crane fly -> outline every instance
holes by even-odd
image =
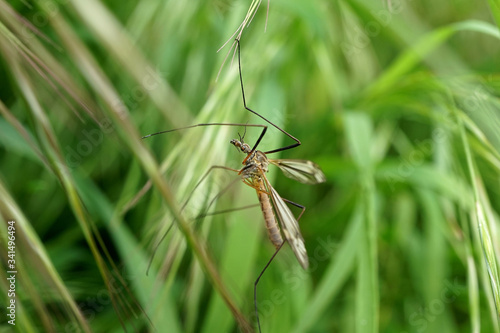
[[[257,286],[260,279],[270,264],[286,242],[288,242],[302,268],[306,270],[309,265],[308,256],[298,223],[305,210],[304,206],[281,197],[270,183],[266,176],[270,164],[279,168],[285,176],[305,184],[316,184],[325,182],[326,178],[318,165],[308,160],[290,159],[268,159],[267,154],[275,153],[290,148],[284,147],[265,152],[257,150],[258,143],[262,140],[267,130],[267,125],[226,123],[204,123],[176,129],[164,131],[148,135],[147,137],[159,134],[197,127],[212,126],[231,126],[262,127],[262,132],[253,148],[242,140],[243,138],[230,140],[230,143],[247,155],[243,161],[242,169],[235,169],[225,166],[213,165],[201,178],[193,189],[182,207],[181,211],[185,208],[194,192],[213,170],[218,169],[228,170],[237,173],[245,184],[255,189],[263,215],[269,238],[276,250],[254,283],[254,305],[258,326],[260,332],[260,323],[257,304]],[[303,210],[296,219],[285,202],[295,206]],[[210,203],[207,208],[226,190],[222,190]],[[284,241],[281,232],[284,236]],[[160,241],[165,237],[165,234]]]
[[[281,237],[269,200],[270,195],[279,221],[285,237],[304,270],[308,268],[308,259],[304,241],[299,228],[298,221],[304,212],[306,207],[288,200],[287,202],[302,209],[298,218],[296,219],[284,201],[270,184],[265,175],[268,170],[268,164],[270,163],[280,168],[287,177],[306,184],[316,184],[325,182],[326,178],[317,164],[307,160],[285,159],[268,159],[266,155],[291,149],[299,146],[302,142],[263,116],[247,106],[244,89],[241,66],[241,53],[240,40],[236,39],[238,54],[238,63],[240,83],[244,108],[248,111],[256,115],[295,141],[293,144],[265,152],[255,150],[267,131],[265,126],[252,150],[249,145],[237,140],[232,140],[231,143],[248,155],[243,162],[245,166],[240,172],[246,184],[256,189],[257,193],[268,231],[269,238],[279,252],[284,242]]]
[[[288,242],[302,268],[307,269],[309,265],[308,257],[303,238],[301,234],[298,222],[305,211],[305,206],[299,204],[281,197],[272,186],[266,176],[270,164],[279,168],[285,176],[305,184],[316,184],[325,182],[326,178],[318,165],[308,160],[290,159],[269,159],[267,155],[291,149],[302,144],[299,140],[257,112],[248,107],[246,103],[241,67],[240,42],[237,38],[239,76],[244,108],[260,118],[296,142],[280,148],[264,152],[257,149],[269,126],[258,124],[224,123],[203,123],[175,129],[158,132],[143,137],[143,139],[155,135],[198,127],[213,126],[245,126],[245,132],[247,127],[261,127],[262,131],[253,147],[243,141],[244,136],[230,141],[236,148],[247,155],[242,162],[243,166],[240,170],[224,166],[213,165],[202,177],[195,186],[180,210],[185,208],[195,190],[214,169],[222,169],[236,172],[244,183],[256,190],[257,195],[266,225],[268,236],[276,250],[254,283],[254,304],[258,327],[260,333],[260,323],[257,305],[257,284],[264,273],[285,243]],[[301,209],[300,215],[296,218],[286,203],[293,205]],[[226,190],[222,190],[210,203],[207,208]],[[165,234],[157,245],[165,238]]]
[[[284,242],[281,235],[279,227],[272,209],[273,205],[282,230],[286,240],[292,249],[300,264],[304,269],[308,268],[308,258],[303,238],[300,232],[298,221],[304,212],[305,207],[287,200],[285,200],[291,204],[303,209],[298,218],[296,220],[293,214],[285,203],[285,201],[271,185],[266,176],[269,164],[279,167],[287,177],[291,178],[306,184],[315,184],[325,182],[325,176],[317,165],[311,161],[303,160],[281,159],[268,159],[266,153],[256,150],[252,151],[249,145],[239,140],[234,139],[230,142],[244,153],[248,154],[243,163],[245,166],[238,172],[241,176],[244,183],[256,190],[258,198],[267,228],[269,238],[277,250],[280,249]]]
[[[305,210],[304,206],[282,198],[272,186],[266,176],[269,164],[277,166],[287,177],[305,184],[317,184],[326,181],[325,177],[318,165],[308,160],[290,159],[268,159],[267,154],[275,153],[290,148],[284,147],[265,152],[255,150],[266,133],[268,127],[266,125],[226,123],[205,123],[160,132],[148,135],[143,138],[165,133],[197,127],[214,126],[231,126],[262,127],[263,129],[256,143],[252,149],[242,138],[230,140],[230,143],[247,155],[243,162],[243,169],[235,169],[224,166],[212,166],[196,185],[182,208],[186,206],[191,195],[213,169],[224,169],[238,173],[245,184],[255,189],[265,221],[269,238],[278,251],[284,242],[280,232],[280,225],[283,233],[303,269],[308,269],[308,259],[303,238],[300,232],[298,222]],[[303,210],[296,219],[284,201]],[[273,209],[273,206],[279,221],[278,225]]]

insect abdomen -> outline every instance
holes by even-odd
[[[275,247],[278,248],[283,242],[281,235],[280,230],[276,221],[269,198],[269,196],[265,192],[257,191],[258,197],[264,217],[269,238]]]

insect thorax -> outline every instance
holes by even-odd
[[[245,178],[259,178],[266,172],[268,172],[268,166],[269,162],[266,155],[260,151],[254,151],[248,158],[245,163],[245,166],[242,173]]]
[[[248,159],[251,159],[252,162],[251,163],[258,165],[263,172],[268,172],[268,168],[269,162],[267,157],[263,152],[259,151],[255,151],[251,157]]]

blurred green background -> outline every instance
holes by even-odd
[[[499,332],[500,291],[498,265],[499,252],[500,84],[500,1],[361,0],[357,1],[270,1],[266,28],[267,4],[245,1],[0,1],[0,123],[1,305],[1,332],[228,332],[257,330],[253,299],[253,283],[274,251],[258,208],[211,214],[258,203],[254,189],[237,182],[234,174],[216,169],[192,192],[211,164],[240,168],[243,157],[228,142],[246,131],[244,127],[208,126],[141,139],[143,135],[199,123],[264,123],[243,109],[232,36],[248,12],[255,17],[241,35],[243,76],[248,105],[302,141],[302,146],[269,157],[307,159],[320,164],[328,181],[321,185],[303,185],[271,169],[268,178],[283,197],[307,207],[300,223],[312,267],[304,273],[287,244],[263,276],[257,293],[262,332]],[[15,221],[16,269],[16,326],[8,325],[3,304],[8,303],[8,221]],[[270,127],[259,148],[265,151],[293,143],[279,131]],[[244,140],[253,144],[261,131],[247,127]]]

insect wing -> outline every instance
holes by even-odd
[[[287,177],[298,181],[302,183],[309,184],[316,184],[325,182],[326,180],[325,176],[321,170],[318,165],[313,162],[307,160],[287,159],[276,159],[271,161],[269,162],[279,167],[282,171]]]
[[[272,200],[285,237],[296,256],[299,262],[304,269],[307,269],[309,264],[307,254],[302,235],[301,235],[298,223],[293,214],[284,201],[268,182],[268,187],[270,190]]]

